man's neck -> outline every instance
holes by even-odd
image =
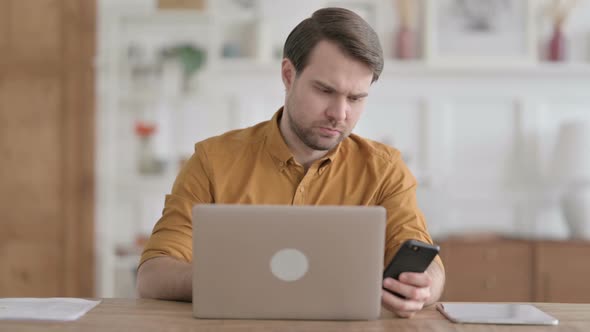
[[[296,134],[292,131],[287,122],[286,115],[283,113],[279,122],[279,129],[282,136],[286,144],[290,150],[296,162],[300,164],[304,167],[306,172],[312,164],[316,161],[324,157],[329,151],[323,151],[315,150],[310,148],[302,142]]]

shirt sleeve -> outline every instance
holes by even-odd
[[[161,217],[155,226],[142,254],[139,266],[151,258],[162,256],[169,256],[189,262],[192,260],[192,207],[198,203],[213,203],[213,196],[211,191],[210,168],[205,150],[198,143],[195,147],[195,152],[180,171],[174,183],[171,194],[166,195],[164,209]]]
[[[387,212],[384,266],[387,266],[404,241],[412,239],[421,241],[426,243],[433,244],[432,238],[428,232],[424,216],[420,210],[417,203],[416,194],[417,181],[403,161],[399,152],[396,151],[393,161],[387,171],[384,182],[381,198],[379,205],[383,206]],[[435,261],[444,269],[442,261],[437,254]]]

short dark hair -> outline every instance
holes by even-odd
[[[314,12],[311,17],[304,20],[295,27],[288,36],[284,46],[283,57],[289,59],[295,67],[297,74],[301,73],[308,63],[309,55],[319,41],[326,40],[336,43],[345,54],[368,65],[373,70],[373,82],[377,81],[383,69],[383,52],[377,35],[368,23],[355,13],[343,8],[323,8]]]

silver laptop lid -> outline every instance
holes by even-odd
[[[193,314],[200,318],[283,319],[377,319],[380,313],[386,212],[383,207],[326,206],[196,205],[193,209]]]

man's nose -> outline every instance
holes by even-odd
[[[334,99],[327,111],[327,115],[330,120],[337,123],[343,122],[346,118],[348,110],[349,105],[348,104],[347,98],[343,97],[339,97]]]

